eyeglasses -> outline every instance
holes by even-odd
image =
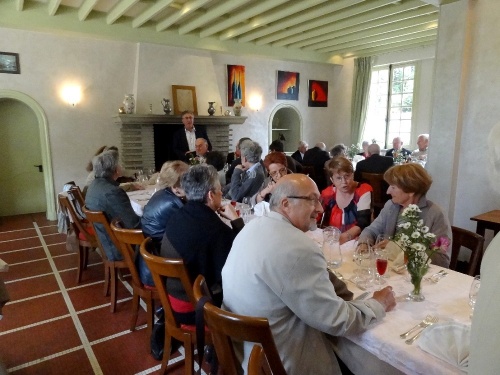
[[[321,206],[321,202],[320,199],[316,197],[300,196],[287,196],[287,198],[292,199],[297,199],[306,200],[313,203],[315,205],[320,204]]]
[[[342,182],[342,181],[346,182],[352,180],[353,176],[353,174],[352,173],[341,176],[335,176],[331,178],[337,182]]]
[[[273,177],[273,178],[278,176],[278,174],[281,176],[283,176],[287,174],[287,169],[285,168],[281,168],[280,170],[272,172],[269,173],[270,176]]]

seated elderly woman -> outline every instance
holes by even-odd
[[[288,173],[287,164],[287,159],[284,153],[278,152],[272,152],[266,156],[263,163],[269,175],[264,181],[259,190],[256,194],[251,197],[250,203],[252,206],[263,201],[269,202],[271,195],[277,181],[282,177]]]
[[[264,171],[260,161],[262,153],[262,147],[256,142],[250,140],[246,140],[240,145],[241,159],[241,164],[235,167],[229,186],[229,191],[226,197],[240,203],[244,197],[251,197],[258,192],[265,178]]]
[[[166,224],[172,214],[184,205],[185,193],[180,184],[181,176],[190,168],[187,164],[181,161],[171,161],[164,163],[159,174],[159,184],[161,188],[154,194],[144,208],[143,215],[141,219],[142,227],[145,237],[151,237],[153,242],[160,244],[165,231]]]
[[[330,160],[327,164],[327,169],[333,185],[326,188],[322,191],[320,199],[324,210],[321,222],[321,226],[333,226],[338,228],[342,232],[340,238],[340,244],[344,243],[358,236],[364,228],[370,224],[371,210],[371,193],[373,190],[369,184],[356,182],[353,178],[353,167],[351,162],[345,157],[337,157]]]
[[[93,158],[93,170],[95,174],[95,178],[91,183],[87,191],[85,198],[85,203],[88,209],[92,211],[102,211],[110,222],[117,217],[122,221],[125,228],[141,228],[140,218],[134,211],[127,193],[121,189],[116,181],[120,174],[119,156],[117,150],[109,150],[101,153]],[[122,260],[123,258],[120,252],[114,245],[111,239],[104,228],[100,224],[96,224],[96,232],[99,239],[104,248],[104,252],[109,260]]]
[[[387,201],[384,207],[377,218],[367,227],[362,232],[360,236],[360,240],[367,240],[374,244],[378,235],[383,234],[391,236],[395,235],[397,231],[397,225],[402,219],[401,215],[404,209],[411,204],[417,204],[421,212],[418,214],[423,221],[424,225],[428,227],[430,232],[436,235],[436,238],[447,237],[451,243],[452,234],[450,224],[447,217],[443,212],[440,207],[426,198],[426,194],[432,183],[432,178],[428,173],[420,164],[414,163],[409,163],[391,167],[384,174],[384,179],[389,185],[387,193],[391,195],[391,200]],[[444,267],[449,267],[451,251],[451,246],[449,246],[446,252],[436,252],[431,256],[432,263]]]
[[[183,258],[192,282],[200,274],[204,276],[213,294],[214,300],[219,306],[222,302],[222,283],[221,272],[232,245],[234,238],[244,225],[233,206],[229,204],[221,207],[222,195],[221,187],[217,172],[213,166],[207,165],[194,165],[181,178],[181,186],[186,193],[187,203],[173,214],[167,224],[161,247],[161,256],[171,258]],[[191,304],[179,280],[175,279],[167,279],[167,288],[178,323],[193,324],[194,320],[194,308]],[[231,220],[232,229],[220,219],[217,213],[227,219]]]

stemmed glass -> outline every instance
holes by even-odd
[[[376,253],[384,253],[382,254],[384,257],[386,266],[382,274],[379,271],[379,275],[384,277],[384,279],[385,279],[389,278],[389,274],[387,273],[386,272],[388,261],[388,257],[389,255],[388,250],[386,247],[391,238],[389,235],[383,234],[379,234],[376,239],[374,249]],[[384,283],[384,282],[381,282],[383,283],[377,285],[385,284]],[[380,279],[380,276],[376,278]],[[377,265],[377,270],[378,268],[378,263]]]
[[[479,276],[475,276],[474,280],[473,280],[470,288],[469,297],[469,305],[471,308],[470,319],[472,319],[473,314],[477,297],[480,287],[480,276],[478,275]]]
[[[376,263],[377,274],[375,279],[374,284],[378,285],[382,285],[386,283],[386,282],[382,277],[385,273],[387,269],[388,263],[388,256],[386,250],[382,248],[379,248],[374,250],[375,255]]]
[[[372,281],[374,270],[374,253],[372,247],[368,241],[358,241],[357,245],[354,252],[354,261],[361,267],[355,270],[355,275],[354,280],[361,286],[367,288],[369,287]]]

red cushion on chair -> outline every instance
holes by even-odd
[[[91,235],[95,236],[95,234],[94,227],[91,225],[85,225],[84,223],[85,228]],[[78,236],[79,240],[84,241],[88,241],[84,233],[82,232],[80,232]]]
[[[176,312],[181,313],[189,313],[194,311],[195,310],[193,304],[189,302],[178,299],[169,294],[168,296],[173,310]]]

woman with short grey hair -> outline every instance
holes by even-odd
[[[119,161],[119,155],[117,150],[107,150],[98,155],[94,157],[92,161],[93,169],[95,177],[112,178],[115,174],[119,175],[120,168]]]
[[[219,306],[222,302],[222,280],[221,273],[235,237],[244,225],[232,205],[221,206],[222,200],[221,186],[215,168],[210,165],[194,165],[183,176],[181,180],[181,187],[186,191],[187,203],[172,215],[167,223],[161,247],[161,256],[169,258],[183,258],[192,282],[200,274],[204,276],[214,295],[214,300]],[[183,308],[189,300],[179,280],[168,278],[167,283],[167,288],[178,323],[185,324],[194,324],[194,310],[186,312]],[[231,221],[232,229],[219,218],[217,214]]]
[[[262,153],[262,147],[256,142],[250,140],[246,140],[240,145],[241,155],[241,165],[236,166],[232,176],[228,194],[226,196],[234,201],[241,202],[244,197],[251,197],[257,193],[265,179],[264,169],[260,161]]]

